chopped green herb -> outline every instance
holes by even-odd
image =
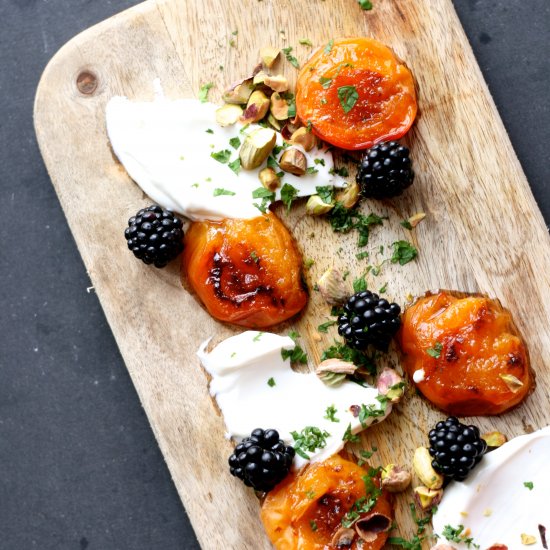
[[[275,193],[270,191],[263,187],[259,187],[252,192],[252,199],[262,199],[261,204],[254,203],[254,207],[255,206],[264,214],[267,210],[267,206],[275,200]]]
[[[326,414],[325,414],[324,418],[336,423],[341,421],[335,417],[336,412],[337,414],[337,410],[334,405],[330,405],[326,410]]]
[[[332,79],[327,77],[320,77],[319,80],[319,82],[324,89],[328,89],[330,86],[332,82]]]
[[[353,281],[353,287],[354,293],[361,292],[367,290],[367,283],[364,275]]]
[[[329,101],[325,98],[322,98],[320,101],[321,104],[324,105]]]
[[[382,416],[384,416],[387,405],[385,405],[383,409],[379,408],[374,404],[369,404],[368,406],[362,403],[358,417],[362,427],[364,428],[368,427],[366,422],[368,418],[376,418]]]
[[[273,377],[271,377],[267,382],[267,383],[269,387],[273,387],[277,384],[276,383]]]
[[[229,143],[234,149],[238,149],[241,144],[241,141],[239,137],[238,136],[231,138],[229,141]]]
[[[313,490],[309,490],[311,491],[306,492],[306,497],[310,500],[312,500],[315,496],[315,492]]]
[[[230,357],[233,358],[238,354],[236,352],[232,352]]]
[[[449,525],[446,525],[443,530],[442,535],[447,540],[451,542],[456,542],[466,544],[467,548],[469,548],[473,545],[474,548],[479,548],[479,545],[475,544],[472,537],[468,537],[466,538],[463,534],[465,528],[462,524],[455,528]]]
[[[386,293],[387,289],[387,283],[385,283],[381,288],[380,286],[379,293],[380,294]]]
[[[288,117],[288,118],[292,118],[296,116],[296,106],[294,98],[290,98],[292,99],[287,99],[288,109],[287,113]]]
[[[191,187],[199,188],[197,187],[199,187],[199,183],[193,183]]]
[[[291,330],[288,335],[296,344],[297,342],[297,340],[300,339],[300,335],[297,331]]]
[[[239,131],[239,133],[244,134],[249,127],[250,125],[250,123],[248,123],[242,127]]]
[[[344,344],[336,343],[323,352],[321,357],[321,361],[332,358],[342,359],[344,361],[350,362],[372,374],[376,374],[376,367],[372,359],[368,356]]]
[[[331,52],[333,47],[334,41],[333,39],[330,39],[326,46],[325,45],[324,52],[327,53],[327,54]]]
[[[314,164],[319,165],[325,166],[325,160],[320,158],[315,158],[314,160]]]
[[[314,520],[310,520],[309,523],[310,523],[310,527],[313,532],[317,531],[318,527],[316,522]]]
[[[286,47],[288,48],[284,48],[281,50],[284,54],[286,58],[291,64],[293,66],[296,68],[299,68],[299,63],[297,59],[291,53],[293,49],[292,47]]]
[[[345,208],[341,202],[336,202],[335,206],[331,212],[329,218],[332,227],[335,232],[339,232],[346,233],[353,229],[357,230],[359,234],[358,245],[360,247],[367,246],[369,237],[370,227],[374,225],[383,225],[383,218],[373,213],[366,216],[359,212],[357,208],[349,209]]]
[[[303,349],[297,344],[292,350],[288,350],[284,349],[281,350],[281,355],[283,360],[290,359],[291,363],[307,364],[307,355]]]
[[[304,260],[304,268],[306,269],[310,269],[314,264],[315,262],[316,261],[311,258],[308,258]]]
[[[361,260],[369,257],[369,252],[367,251],[363,251],[361,252],[356,254],[356,259]]]
[[[347,168],[348,167],[343,166],[339,168],[334,167],[328,172],[331,174],[335,174],[345,178],[349,176],[349,172]]]
[[[255,251],[251,251],[250,256],[252,260],[256,263],[260,262],[259,261],[259,257],[258,257],[256,252]]]
[[[238,30],[234,30],[233,32],[232,30],[232,35],[236,36],[237,34],[238,36]]]
[[[372,9],[373,7],[371,0],[357,0],[359,5],[360,6],[362,10],[368,11]]]
[[[232,196],[236,194],[235,192],[221,188],[215,188],[213,192],[213,196],[224,196],[222,195]]]
[[[343,109],[344,113],[348,113],[355,105],[359,97],[359,95],[355,87],[351,85],[346,85],[338,88],[337,92],[340,103]]]
[[[309,461],[310,456],[305,452],[313,452],[318,449],[322,449],[326,447],[326,440],[331,434],[326,431],[314,426],[307,426],[299,432],[292,431],[291,434],[295,442],[294,447],[296,454]]]
[[[236,42],[232,37],[229,41],[229,46],[232,47],[236,47]]]
[[[433,348],[428,348],[426,351],[427,354],[434,358],[439,359],[441,355],[441,352],[443,347],[441,343],[440,342],[436,342]]]
[[[299,43],[302,45],[308,46],[311,47],[313,46],[313,44],[310,39],[306,38],[302,38],[304,39],[299,39]]]
[[[378,476],[380,469],[370,469],[368,475],[362,477],[365,484],[366,496],[360,498],[353,504],[351,508],[344,516],[341,522],[344,528],[350,528],[360,516],[370,511],[376,504],[378,499],[382,492],[376,485],[374,482],[374,478]]]
[[[404,220],[400,222],[400,225],[404,227],[405,229],[412,230],[413,228],[411,224],[408,220]]]
[[[403,266],[404,265],[415,259],[418,254],[417,249],[410,243],[407,241],[401,240],[393,243],[393,254],[391,260],[392,263],[398,263]]]
[[[354,443],[360,441],[360,437],[357,435],[352,433],[351,428],[351,422],[346,429],[346,430],[343,436],[342,440]]]
[[[229,149],[225,149],[217,152],[212,152],[210,156],[219,162],[223,164],[227,164],[229,161],[231,155],[231,151]]]
[[[241,169],[241,162],[240,158],[236,158],[236,159],[228,164],[228,166],[235,174],[239,174],[239,173]]]
[[[211,134],[215,133],[214,132],[212,129],[208,129],[204,132]]]
[[[333,203],[333,195],[334,191],[332,187],[330,186],[317,186],[316,188],[316,192],[324,203],[329,204]]]
[[[259,332],[254,336],[253,340],[254,342],[258,342],[264,333],[265,332]]]
[[[334,325],[337,324],[337,321],[333,320],[334,321],[329,321],[319,325],[317,328],[318,332],[323,333],[327,333],[329,327]]]
[[[374,453],[378,450],[374,445],[371,451],[361,450],[360,453],[361,459],[358,460],[358,466],[362,466],[371,458]]]
[[[201,103],[203,103],[207,102],[207,98],[209,90],[213,87],[213,83],[209,82],[201,86],[199,92],[198,97]]]
[[[523,485],[530,490],[533,490],[534,486],[533,482],[524,482]]]
[[[290,211],[290,208],[294,199],[296,198],[298,191],[296,188],[289,184],[285,183],[281,190],[281,199],[283,203],[287,206],[287,211]]]

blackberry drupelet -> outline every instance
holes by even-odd
[[[366,151],[359,165],[356,180],[361,189],[361,194],[365,197],[369,198],[382,199],[397,196],[413,183],[414,176],[409,155],[409,149],[395,141],[378,144]]]
[[[348,345],[359,350],[364,350],[370,344],[380,351],[387,351],[390,342],[400,326],[400,314],[401,310],[398,304],[390,302],[367,290],[355,294],[349,298],[343,308],[343,312],[338,318],[338,333],[344,337]]]
[[[487,444],[480,436],[479,429],[475,426],[467,426],[461,423],[454,417],[450,417],[446,420],[438,422],[435,427],[429,433],[430,446],[429,451],[433,459],[432,465],[435,470],[445,476],[458,481],[463,481],[482,458],[487,449]]]
[[[293,446],[288,446],[280,439],[277,431],[273,429],[264,430],[259,428],[252,431],[251,436],[246,438],[236,446],[235,450],[228,460],[231,474],[239,478],[247,485],[258,491],[267,492],[271,490],[286,477],[290,469],[295,453]]]
[[[156,268],[161,268],[181,253],[183,249],[183,237],[182,222],[170,211],[164,209],[157,205],[153,205],[139,211],[128,220],[128,226],[125,230],[125,235],[129,249],[133,252],[136,257],[147,264],[154,264]]]

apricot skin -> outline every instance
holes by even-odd
[[[438,408],[450,414],[460,416],[487,415],[498,415],[519,404],[532,389],[533,379],[529,361],[528,351],[521,336],[514,325],[511,314],[498,301],[482,296],[457,297],[450,292],[442,291],[436,294],[425,296],[405,310],[398,339],[404,356],[403,367],[411,379],[415,371],[424,370],[424,379],[415,385],[425,397]],[[514,376],[522,384],[512,388],[505,382],[508,376]]]
[[[365,483],[363,479],[368,473],[366,469],[337,455],[323,462],[310,464],[298,474],[291,474],[268,494],[262,506],[261,518],[267,533],[276,550],[331,550],[337,548],[331,544],[333,536],[341,526],[341,520],[357,500],[365,496]],[[388,532],[378,534],[375,541],[359,546],[357,537],[349,549],[378,550],[383,547],[388,537]],[[372,509],[391,518],[393,514],[391,497],[384,491]]]
[[[279,323],[295,315],[306,305],[308,297],[302,278],[302,258],[292,237],[280,220],[272,212],[252,219],[227,219],[220,222],[194,222],[186,232],[182,260],[182,270],[194,291],[214,318],[248,328],[266,328]]]

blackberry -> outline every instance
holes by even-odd
[[[487,444],[480,436],[479,429],[475,426],[467,426],[461,423],[454,417],[450,417],[446,420],[438,422],[435,427],[429,433],[430,446],[429,451],[433,459],[432,464],[433,468],[441,474],[457,481],[463,481],[482,458],[487,449]]]
[[[236,447],[233,453],[229,458],[230,473],[242,480],[248,486],[258,491],[267,492],[271,490],[286,477],[290,469],[295,453],[293,446],[288,446],[280,439],[277,431],[273,429],[264,430],[259,428],[252,431],[251,436],[244,439]]]
[[[129,249],[133,252],[136,257],[147,264],[154,264],[156,268],[161,268],[180,254],[183,249],[183,237],[182,222],[170,211],[164,209],[157,205],[153,205],[140,210],[128,220],[128,226],[125,230],[125,235]]]
[[[398,304],[390,302],[367,290],[355,294],[349,298],[344,306],[342,314],[338,318],[338,333],[345,338],[347,344],[355,349],[363,350],[370,344],[380,351],[387,351],[390,342],[400,326],[400,314],[401,310]]]
[[[366,151],[359,165],[356,180],[361,189],[361,194],[365,197],[379,199],[394,197],[400,194],[413,183],[414,176],[409,155],[409,149],[395,141],[377,144]]]

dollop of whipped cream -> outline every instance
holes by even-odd
[[[329,433],[324,447],[306,453],[312,461],[323,460],[341,450],[345,444],[344,435],[357,433],[376,421],[382,420],[391,412],[391,404],[378,400],[378,390],[373,387],[364,387],[352,382],[345,382],[335,388],[324,384],[315,373],[298,373],[292,370],[289,358],[283,359],[282,350],[293,350],[296,344],[291,338],[265,332],[247,331],[222,341],[210,353],[206,352],[208,340],[201,345],[198,355],[203,366],[211,376],[209,388],[222,412],[229,436],[239,441],[248,436],[254,428],[276,429],[285,443],[294,445],[293,432],[299,432],[308,426],[316,427]],[[376,412],[361,423],[358,413],[362,405]],[[295,469],[300,467],[308,461],[297,455],[294,462]]]
[[[258,173],[267,166],[267,160],[255,170],[239,170],[235,163],[239,157],[239,147],[249,133],[260,127],[256,124],[221,127],[214,121],[218,105],[193,99],[169,100],[163,95],[159,80],[155,80],[156,96],[152,102],[135,102],[120,96],[113,97],[106,106],[106,128],[113,150],[131,177],[149,197],[162,206],[177,212],[195,221],[206,220],[218,221],[227,218],[252,218],[262,214],[256,205],[262,205],[262,198],[253,198],[253,192],[261,187]],[[334,164],[331,152],[325,147],[306,152],[296,145],[306,156],[310,172],[302,176],[285,173],[281,178],[281,185],[276,191],[275,200],[280,200],[282,187],[287,183],[297,190],[296,198],[316,194],[316,187],[344,187],[347,182],[333,171]],[[283,153],[283,138],[276,132],[278,149],[273,158],[278,161]]]
[[[548,510],[548,499],[550,492],[549,460],[550,456],[550,426],[530,434],[517,437],[495,450],[485,455],[477,467],[464,482],[452,482],[445,490],[443,498],[433,519],[434,532],[444,541],[444,533],[447,526],[454,528],[462,525],[475,544],[484,549],[498,543],[507,545],[510,550],[516,550],[527,547],[535,549],[543,549],[539,525],[550,530],[550,514]],[[458,548],[472,548],[471,544],[452,542]]]

